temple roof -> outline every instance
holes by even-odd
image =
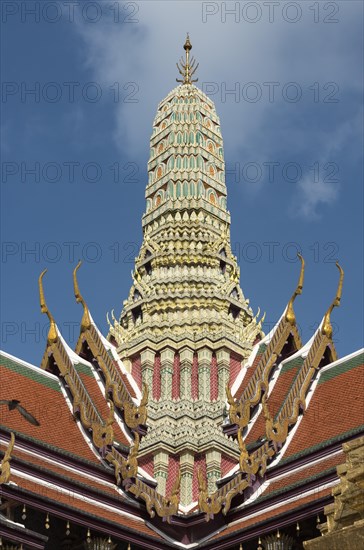
[[[272,510],[278,506],[281,514],[280,494],[291,494],[305,506],[311,502],[311,483],[322,496],[336,481],[334,469],[341,457],[340,442],[364,431],[362,410],[364,405],[362,387],[363,352],[359,351],[337,361],[330,326],[331,305],[312,338],[303,346],[297,331],[292,301],[302,290],[304,263],[302,259],[299,284],[279,321],[269,334],[256,344],[234,380],[230,379],[227,389],[230,425],[224,426],[224,431],[237,436],[240,452],[239,465],[233,463],[218,482],[216,492],[209,493],[204,477],[208,473],[202,460],[194,486],[195,501],[191,506],[179,508],[179,477],[178,468],[172,473],[168,483],[169,498],[159,494],[148,461],[139,461],[140,438],[145,436],[147,394],[146,386],[141,393],[136,381],[120,360],[113,346],[100,333],[79,291],[76,274],[79,264],[74,271],[75,295],[84,307],[80,335],[74,352],[66,343],[46,305],[42,282],[44,271],[39,279],[42,310],[50,318],[50,327],[41,370],[5,353],[1,355],[1,372],[4,383],[1,388],[2,443],[11,447],[13,466],[5,476],[32,493],[38,487],[48,486],[47,498],[52,501],[52,491],[71,483],[80,496],[75,499],[75,508],[91,514],[93,492],[98,491],[98,498],[115,499],[125,503],[127,511],[139,519],[140,500],[144,501],[151,517],[160,516],[169,522],[180,512],[187,514],[200,510],[209,518],[221,512],[232,519],[239,510],[247,527],[250,510],[272,500]],[[343,273],[340,267],[340,282],[333,304],[339,305]],[[90,507],[85,507],[81,494],[86,491],[90,494]],[[106,515],[99,513],[107,521],[114,521],[113,511]],[[9,434],[15,434],[16,442],[7,443]],[[338,401],[344,414],[336,415]],[[285,496],[284,510],[289,509],[289,501]],[[34,486],[29,486],[29,474],[34,478]],[[261,513],[267,519],[269,507]],[[56,481],[53,490],[49,479]],[[302,487],[299,498],[295,493]],[[358,406],[352,407],[353,398]]]
[[[28,422],[16,411],[10,411],[4,406],[0,406],[0,423],[17,434],[21,434],[37,443],[41,443],[69,454],[98,464],[101,460],[91,449],[86,438],[72,414],[71,404],[64,390],[58,377],[29,364],[6,353],[1,351],[0,376],[1,381],[0,392],[0,399],[16,399],[40,421],[40,427],[34,426]]]
[[[146,526],[139,514],[140,505],[115,484],[112,464],[107,464],[94,446],[81,420],[75,420],[72,405],[72,396],[68,396],[60,378],[3,352],[1,358],[1,399],[15,398],[39,421],[40,426],[32,425],[16,411],[1,407],[1,443],[6,445],[10,431],[16,434],[11,481],[31,494],[39,494],[49,507],[66,503],[69,509],[97,517],[110,525],[132,532],[135,521],[135,536],[138,531],[149,537],[163,539],[163,534]],[[364,431],[363,412],[364,407],[363,369],[364,350],[359,351],[333,362],[326,355],[326,362],[320,368],[307,396],[305,410],[267,468],[265,477],[255,488],[246,486],[244,499],[236,502],[228,516],[225,530],[205,543],[210,544],[218,537],[241,533],[242,540],[250,535],[254,526],[271,522],[299,507],[307,511],[315,501],[326,502],[337,479],[335,468],[342,460],[341,443]],[[277,416],[317,337],[318,332],[307,344],[280,362],[269,383],[268,391],[271,414]],[[93,363],[74,353],[60,337],[59,343],[67,354],[86,390],[103,418],[109,414],[102,381],[97,382],[97,372]],[[265,418],[261,407],[251,419],[246,439],[247,449],[260,435],[264,438]],[[254,372],[274,335],[274,331],[265,341],[258,343],[247,363]],[[124,511],[96,509],[101,498],[126,502]],[[79,495],[69,507],[66,487],[70,483]],[[86,492],[91,496],[88,505],[80,496]],[[82,342],[90,342],[86,329],[83,333]],[[149,480],[141,468],[141,479]],[[97,493],[97,500],[93,502],[92,491]],[[241,514],[242,521],[236,521],[236,514]],[[342,414],[336,415],[339,402]],[[117,428],[120,440],[124,433]],[[15,485],[9,492],[16,494]],[[131,441],[130,436],[125,439],[125,444]],[[235,467],[230,475],[237,475]],[[126,426],[125,434],[131,434]],[[29,475],[35,480],[30,482]],[[65,439],[65,421],[67,434]]]

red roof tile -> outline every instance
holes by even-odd
[[[318,384],[311,400],[304,414],[301,422],[284,456],[285,458],[289,457],[337,436],[354,428],[364,424],[364,375],[363,364],[360,360],[355,367],[345,371],[345,362],[335,367],[335,372],[330,373],[330,369],[326,369],[321,375],[322,380]]]
[[[2,355],[0,369],[0,399],[16,399],[40,422],[40,426],[34,426],[22,417],[17,410],[9,411],[5,405],[0,407],[0,423],[10,429],[55,447],[79,456],[95,463],[100,463],[93,453],[82,435],[61,391],[59,381],[35,368],[28,368],[23,364],[7,357]]]

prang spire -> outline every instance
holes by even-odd
[[[119,318],[110,325],[109,339],[116,343],[118,356],[127,365],[133,377],[149,389],[148,414],[148,434],[140,441],[139,456],[149,465],[158,484],[158,492],[168,502],[173,503],[178,489],[171,484],[174,463],[180,473],[180,503],[187,507],[197,500],[197,468],[203,460],[202,473],[206,472],[206,501],[216,488],[215,482],[224,474],[225,463],[239,464],[239,446],[221,431],[226,400],[225,387],[250,354],[256,340],[263,337],[261,325],[244,295],[239,283],[239,266],[231,248],[230,233],[230,215],[228,209],[222,134],[214,103],[192,82],[198,65],[191,57],[191,44],[188,34],[184,47],[186,55],[177,66],[181,76],[180,82],[160,103],[153,123],[145,198],[146,208],[142,219],[143,242],[135,263],[132,286]]]
[[[189,37],[189,35],[187,32],[187,37],[184,46],[183,46],[186,52],[186,57],[185,62],[181,56],[180,64],[177,63],[176,65],[179,72],[183,77],[183,80],[179,79],[176,79],[177,82],[181,82],[183,84],[191,84],[198,81],[198,79],[191,79],[197,69],[199,65],[193,57],[189,58],[190,51],[192,47]]]

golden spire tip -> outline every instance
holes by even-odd
[[[189,37],[189,33],[187,33],[186,41],[183,47],[186,52],[185,61],[182,57],[179,63],[176,64],[177,68],[183,79],[176,79],[176,81],[185,84],[191,84],[198,81],[198,79],[192,79],[192,77],[196,71],[199,65],[192,56],[190,59],[190,50],[192,49],[192,45]]]

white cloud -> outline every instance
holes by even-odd
[[[321,153],[320,161],[316,163],[299,183],[298,190],[292,201],[294,207],[291,211],[303,219],[312,220],[318,219],[322,216],[319,211],[321,206],[327,206],[335,202],[338,198],[340,193],[341,185],[340,165],[331,159],[339,158],[344,148],[360,133],[361,115],[357,114],[354,118],[339,125],[335,132],[330,134],[323,132],[320,137],[321,143],[320,149]]]
[[[121,83],[136,82],[139,88],[137,109],[133,103],[120,103],[116,109],[116,138],[121,148],[125,146],[125,131],[128,135],[128,146],[133,149],[140,147],[140,132],[145,135],[145,126],[149,129],[158,103],[175,85],[176,70],[175,63],[184,52],[182,48],[186,32],[190,33],[194,53],[200,63],[199,73],[200,83],[215,81],[220,89],[223,81],[229,89],[237,83],[278,81],[282,84],[294,81],[309,85],[316,81],[330,81],[340,78],[352,87],[358,88],[361,84],[359,71],[353,71],[356,59],[352,56],[350,41],[360,9],[357,2],[345,2],[340,11],[340,24],[315,24],[311,21],[314,15],[307,2],[302,2],[302,19],[295,24],[284,21],[281,8],[277,10],[274,23],[269,23],[267,8],[262,13],[261,20],[254,24],[240,18],[240,22],[235,22],[236,17],[227,15],[226,22],[222,22],[221,3],[213,2],[220,12],[207,18],[206,24],[202,20],[203,2],[165,2],[143,1],[137,3],[139,10],[135,16],[139,23],[114,23],[109,19],[104,18],[94,25],[87,24],[81,19],[76,27],[85,42],[86,63],[94,72],[96,79],[110,83],[117,81]],[[239,141],[249,140],[249,133],[259,126],[260,121],[270,104],[265,98],[257,104],[251,104],[243,101],[236,103],[230,95],[220,106],[225,128]],[[227,8],[235,6],[234,2],[227,2]],[[219,103],[220,92],[214,97]]]
[[[339,3],[338,23],[323,23],[330,15],[327,10],[319,12],[319,23],[313,23],[314,14],[309,2],[298,2],[302,9],[302,18],[296,23],[287,23],[282,15],[283,3],[277,9],[273,23],[269,22],[267,7],[263,13],[261,20],[254,24],[240,18],[240,22],[235,22],[236,17],[227,15],[225,24],[221,17],[222,3],[212,2],[220,12],[202,21],[203,2],[163,2],[145,1],[137,2],[139,23],[116,24],[104,18],[92,26],[80,20],[76,28],[84,43],[85,64],[92,69],[95,79],[105,86],[120,82],[121,101],[115,104],[115,128],[113,136],[117,147],[132,160],[147,158],[152,125],[158,104],[176,84],[175,79],[178,75],[175,63],[184,52],[182,46],[188,30],[193,44],[193,53],[200,63],[198,73],[200,86],[205,82],[215,82],[219,91],[213,98],[222,122],[222,132],[229,157],[244,162],[258,159],[262,162],[274,160],[274,154],[286,154],[287,161],[295,160],[295,151],[304,151],[324,163],[330,161],[332,152],[338,152],[351,134],[344,124],[338,131],[323,129],[322,140],[316,136],[317,128],[301,123],[306,108],[319,109],[313,101],[313,91],[308,88],[316,82],[321,86],[328,82],[336,82],[340,91],[357,92],[361,87],[360,61],[357,41],[360,34],[360,2],[350,1]],[[301,217],[309,219],[318,216],[318,205],[332,204],[338,195],[339,185],[326,185],[323,180],[313,181],[307,176],[302,179],[295,197]],[[239,97],[237,101],[229,94],[224,102],[221,92],[223,86],[232,89],[237,81],[242,88],[247,82],[256,82],[263,91],[263,98],[256,103],[251,103]],[[296,82],[301,86],[304,94],[302,101],[292,104],[282,101],[282,87],[289,82]],[[267,82],[278,82],[275,103],[269,103]],[[134,90],[139,88],[134,97],[138,99],[137,103],[126,102],[126,94]],[[328,105],[334,115],[341,108],[340,104]],[[232,8],[237,3],[228,1],[225,6]],[[127,90],[123,90],[123,84],[134,83]]]
[[[310,220],[318,219],[320,217],[318,211],[319,206],[324,205],[329,205],[337,199],[339,191],[339,183],[327,183],[321,178],[315,181],[313,177],[308,175],[299,183],[299,198],[298,198],[295,210],[295,214],[303,218]]]

